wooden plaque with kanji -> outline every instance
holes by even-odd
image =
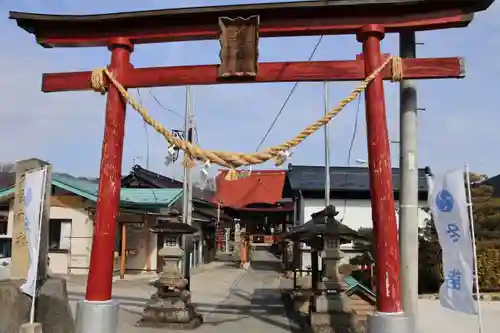
[[[221,31],[220,40],[221,48],[220,55],[221,63],[219,67],[218,75],[220,78],[245,77],[252,78],[256,76],[258,71],[258,38],[259,16],[253,16],[246,18],[238,17],[233,19],[226,17],[219,18],[219,24]]]

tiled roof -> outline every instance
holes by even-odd
[[[134,189],[122,188],[121,191],[120,200],[123,202],[128,202],[133,204],[157,206],[158,205],[170,206],[176,202],[177,200],[181,198],[183,191],[182,189]]]
[[[141,184],[141,188],[183,188],[183,182],[164,176],[149,170],[143,168],[139,165],[134,165],[129,175],[125,176],[122,180],[122,187],[131,187],[130,184],[135,180]],[[201,189],[196,186],[193,186],[193,198],[196,198],[210,201],[213,195],[213,191],[206,189]]]
[[[130,182],[135,179],[140,178],[141,181],[148,183],[151,187],[160,188],[182,188],[183,184],[182,182],[159,174],[149,170],[143,168],[139,165],[134,165],[131,172],[127,176],[123,177],[122,182],[122,186],[127,187]]]
[[[15,172],[0,172],[0,189],[3,188],[5,188],[13,186],[15,183],[15,179],[16,175]]]
[[[354,191],[370,192],[369,172],[369,168],[359,167],[330,167],[330,190],[334,192]],[[289,165],[289,170],[287,173],[287,179],[292,190],[311,191],[324,191],[325,168],[322,166],[311,166]],[[427,182],[424,168],[419,170],[419,177],[418,181],[419,191],[427,192]],[[394,190],[399,192],[400,186],[400,168],[392,168]]]
[[[136,206],[170,206],[178,200],[182,195],[182,189],[144,189],[122,188],[120,196],[120,205],[125,207]],[[53,173],[52,176],[52,184],[57,187],[65,190],[85,198],[96,203],[97,199],[98,189],[98,184],[90,180],[80,179],[67,174]],[[0,190],[0,197],[4,197],[13,194],[15,190],[15,187],[11,187]]]
[[[237,180],[231,181],[224,180],[228,170],[222,170],[216,178],[216,193],[212,202],[220,202],[227,207],[240,208],[251,204],[262,203],[274,204],[282,199],[282,195],[285,178],[285,174],[286,170],[257,170],[252,172],[248,177],[244,177]]]
[[[334,206],[330,205],[323,210],[312,214],[312,219],[305,223],[295,227],[290,231],[284,234],[284,237],[297,241],[308,241],[315,238],[319,235],[330,235],[333,237],[338,237],[341,239],[351,241],[353,240],[365,243],[369,240],[357,231],[338,221],[335,217],[338,213]],[[325,222],[325,217],[327,218],[326,223]]]

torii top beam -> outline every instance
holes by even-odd
[[[409,29],[413,31],[465,27],[471,22],[474,12],[485,10],[492,4],[493,0],[335,0],[331,1],[310,1],[187,8],[91,15],[51,15],[14,12],[10,12],[10,18],[15,19],[20,27],[35,35],[38,43],[45,47],[69,47],[106,46],[111,37],[128,37],[133,44],[216,39],[221,32],[217,23],[219,17],[247,17],[253,15],[260,15],[260,37],[273,37],[315,35],[354,34],[366,22],[383,25],[387,32],[398,32]]]

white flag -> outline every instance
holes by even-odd
[[[439,298],[442,306],[452,310],[470,314],[477,314],[477,307],[473,297],[473,280],[474,254],[467,205],[467,199],[465,189],[464,170],[458,169],[434,177],[429,192],[429,202],[442,251],[443,271],[444,281],[439,290]]]
[[[36,284],[39,259],[40,236],[43,205],[44,200],[47,169],[45,168],[35,170],[25,173],[24,194],[24,225],[28,244],[30,261],[28,272],[27,281],[21,287],[22,292],[33,297],[36,292]]]

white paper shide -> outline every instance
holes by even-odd
[[[27,279],[26,283],[21,286],[22,292],[33,297],[36,292],[37,273],[39,260],[40,236],[45,187],[47,172],[47,168],[30,171],[25,174],[24,193],[24,225],[28,244],[30,261]]]
[[[432,178],[432,183],[429,189],[429,205],[432,211],[435,225],[442,250],[443,271],[444,281],[439,290],[439,299],[442,306],[451,310],[472,314],[477,314],[477,305],[473,297],[474,268],[474,255],[467,204],[467,198],[465,188],[464,173],[463,169],[457,169],[441,175],[437,175]]]

